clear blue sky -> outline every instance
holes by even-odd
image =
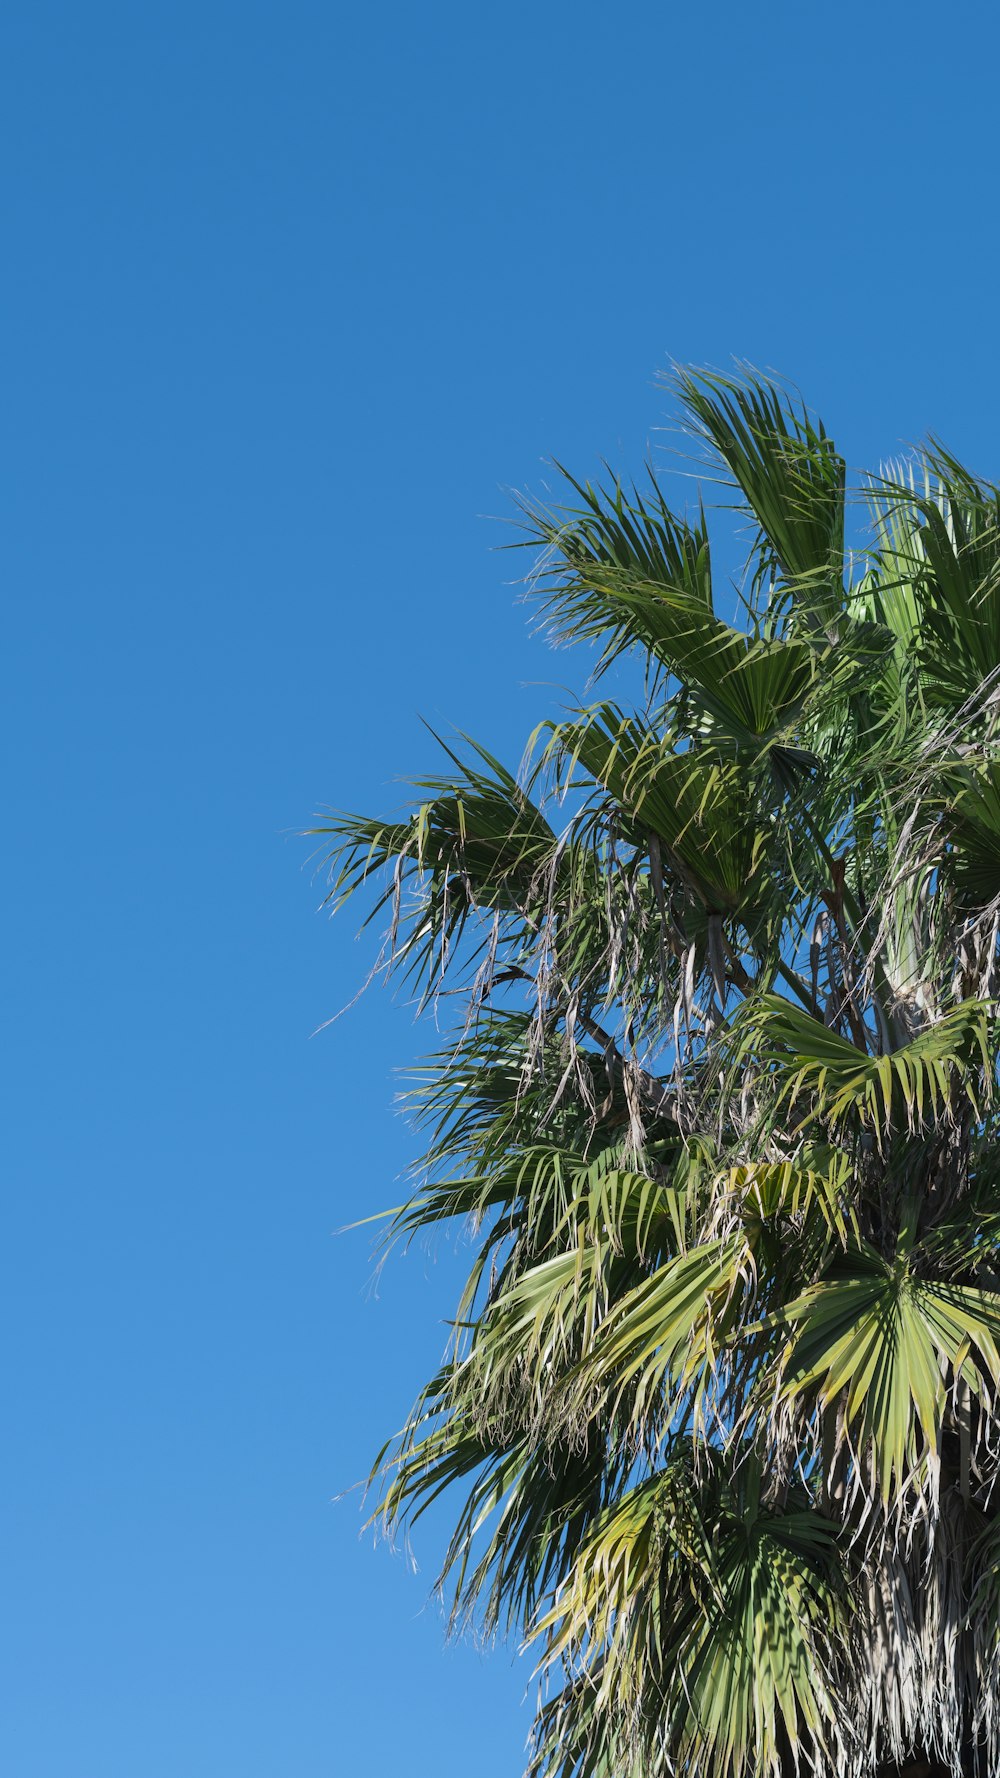
[[[370,953],[321,918],[298,829],[323,801],[379,811],[398,805],[394,776],[431,760],[420,716],[465,727],[514,761],[553,681],[580,670],[529,638],[490,515],[509,510],[502,485],[539,488],[548,452],[589,474],[600,457],[637,470],[667,411],[653,378],[669,358],[724,365],[736,354],[794,377],[859,464],[931,429],[988,473],[1000,473],[995,200],[997,21],[987,5],[641,4],[378,5],[32,1],[6,10],[0,49],[4,267],[4,494],[9,1164],[2,1246],[3,1447],[0,1769],[16,1778],[515,1778],[528,1725],[525,1668],[466,1647],[447,1651],[428,1594],[437,1537],[418,1542],[421,1573],[360,1537],[356,1496],[333,1504],[397,1423],[442,1346],[455,1262],[414,1253],[369,1293],[369,1239],[333,1231],[395,1199],[409,1138],[390,1110],[394,1070],[419,1044],[408,1009],[371,996],[322,1036],[310,1036],[360,982]]]

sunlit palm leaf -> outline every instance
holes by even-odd
[[[924,1458],[937,1462],[949,1390],[960,1380],[977,1395],[985,1382],[1000,1378],[1000,1294],[923,1278],[914,1273],[905,1250],[892,1264],[867,1247],[844,1260],[825,1278],[787,1306],[785,1313],[795,1333],[787,1364],[786,1394],[797,1397],[813,1395],[824,1409],[843,1399],[844,1423],[856,1451],[872,1464],[885,1504]]]

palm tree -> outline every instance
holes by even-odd
[[[533,583],[555,640],[597,644],[596,689],[641,663],[629,708],[605,696],[539,727],[520,776],[466,741],[398,821],[341,817],[323,822],[333,905],[375,881],[388,930],[380,966],[438,1006],[447,1037],[412,1082],[411,1107],[429,1134],[413,1197],[392,1218],[395,1237],[459,1221],[473,1230],[472,1261],[446,1359],[376,1466],[384,1526],[408,1527],[445,1489],[459,1501],[441,1578],[454,1619],[534,1643],[543,1675],[530,1766],[537,1778],[777,1778],[801,1770],[832,1778],[1000,1771],[1000,1149],[997,1142],[997,955],[1000,926],[1000,494],[935,445],[848,495],[844,461],[821,425],[772,381],[682,373],[674,386],[684,421],[747,527],[747,564],[730,623],[717,609],[706,516],[672,512],[655,476],[641,490],[565,483],[564,505],[523,507],[528,541],[543,551]],[[863,542],[848,548],[845,515],[865,511]]]

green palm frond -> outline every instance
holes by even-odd
[[[970,999],[959,1004],[900,1048],[882,1055],[869,1055],[779,995],[764,995],[746,1006],[737,1038],[736,1053],[742,1063],[751,1049],[759,1063],[772,1071],[779,1107],[801,1107],[804,1122],[817,1117],[835,1127],[854,1114],[884,1137],[900,1109],[908,1126],[917,1130],[953,1109],[957,1093],[978,1119],[981,1101],[990,1092],[992,1069],[988,1039],[989,1003]]]
[[[651,470],[647,496],[634,489],[628,498],[619,483],[609,490],[580,483],[560,468],[564,483],[583,504],[551,507],[528,501],[521,502],[528,542],[544,551],[536,581],[545,623],[556,641],[599,642],[603,647],[597,671],[602,672],[624,653],[639,649],[651,660],[659,660],[660,629],[672,600],[700,609],[711,618],[713,603],[709,538],[703,511],[695,524],[671,511]]]
[[[614,1408],[626,1402],[637,1427],[670,1426],[679,1414],[701,1425],[715,1425],[723,1414],[728,1372],[721,1362],[737,1327],[746,1321],[757,1294],[752,1231],[739,1228],[728,1234],[699,1242],[661,1266],[651,1277],[638,1281],[605,1313],[578,1368],[577,1400],[608,1400]]]
[[[911,646],[920,660],[923,697],[928,708],[956,712],[1000,669],[1000,490],[972,476],[939,447],[924,454],[920,479],[885,476],[874,485],[881,548],[878,554],[877,599],[904,646]]]
[[[794,1159],[777,1161],[754,1161],[735,1164],[720,1183],[726,1192],[740,1201],[743,1223],[756,1216],[764,1223],[813,1228],[821,1239],[833,1236],[842,1245],[858,1233],[854,1202],[854,1165],[851,1155],[828,1144],[804,1145]]]
[[[923,1460],[937,1463],[950,1391],[961,1381],[976,1395],[1000,1377],[1000,1294],[919,1276],[903,1243],[893,1264],[868,1247],[856,1251],[784,1309],[794,1335],[787,1362],[787,1396],[814,1399],[826,1410],[842,1399],[845,1430],[861,1460],[871,1462],[885,1505]]]
[[[746,503],[746,509],[760,528],[761,556],[758,573],[778,576],[797,623],[807,633],[820,629],[835,630],[844,605],[843,578],[846,465],[823,429],[774,382],[751,376],[742,380],[713,374],[681,372],[678,378],[678,394],[697,430],[725,465]]]
[[[404,821],[388,824],[344,815],[308,831],[334,841],[338,867],[329,898],[335,902],[352,892],[401,854],[426,871],[453,868],[460,859],[485,902],[508,898],[515,906],[534,880],[541,857],[546,856],[556,840],[550,826],[506,767],[472,742],[468,744],[485,769],[479,769],[469,760],[455,776],[422,780],[416,787],[430,793]]]
[[[769,1507],[760,1500],[760,1472],[748,1453],[736,1488],[725,1485],[716,1455],[706,1451],[695,1469],[681,1458],[629,1492],[597,1520],[554,1607],[539,1625],[548,1661],[591,1669],[596,1717],[616,1725],[609,1738],[648,1771],[677,1769],[727,1778],[745,1772],[752,1749],[761,1773],[781,1773],[785,1754],[822,1748],[838,1714],[821,1650],[841,1610],[833,1558],[834,1528],[804,1504]]]
[[[971,908],[985,907],[1000,897],[1000,760],[989,759],[974,766],[958,768],[952,773],[945,823],[952,851],[944,866],[948,879],[953,882],[964,906]]]
[[[650,832],[658,843],[662,857],[681,881],[709,911],[732,912],[744,903],[752,906],[765,878],[770,831],[748,801],[746,781],[736,769],[695,752],[675,752],[671,737],[630,719],[610,704],[592,709],[581,722],[552,725],[543,763],[556,763],[567,778],[579,767],[611,798],[627,822],[626,833],[639,845]]]
[[[785,640],[774,635],[752,637],[717,618],[699,587],[640,578],[632,568],[596,563],[579,573],[574,589],[576,600],[586,594],[592,603],[592,619],[597,635],[610,634],[609,648],[621,632],[642,637],[647,653],[662,671],[683,685],[685,704],[721,740],[754,752],[782,731],[798,715],[821,666],[823,653],[799,638]]]

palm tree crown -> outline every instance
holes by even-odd
[[[534,1641],[544,1675],[531,1759],[537,1778],[776,1778],[801,1769],[832,1778],[901,1769],[992,1774],[1000,1770],[1000,1162],[996,1138],[997,950],[1000,925],[1000,494],[936,446],[868,481],[865,543],[848,550],[846,465],[821,425],[770,381],[681,373],[675,388],[684,415],[750,528],[738,623],[718,614],[706,517],[672,512],[654,476],[641,490],[565,483],[565,506],[525,506],[529,539],[543,551],[534,586],[556,639],[598,645],[597,685],[620,656],[639,656],[642,692],[628,708],[601,698],[539,728],[520,777],[468,742],[400,820],[325,820],[334,904],[374,880],[389,929],[381,965],[462,1013],[411,1091],[429,1143],[413,1197],[393,1218],[400,1236],[461,1218],[474,1230],[472,1263],[447,1357],[377,1466],[384,1523],[409,1524],[446,1488],[459,1500],[442,1576],[456,1618]]]

